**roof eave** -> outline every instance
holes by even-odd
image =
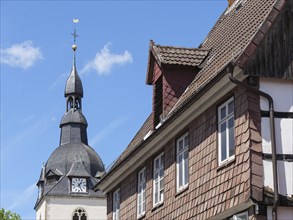
[[[152,85],[153,74],[154,58],[153,54],[152,50],[153,52],[154,41],[152,40],[150,40],[149,49],[148,61],[146,77],[146,84],[148,85]]]

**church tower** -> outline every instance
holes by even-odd
[[[40,177],[37,183],[39,191],[35,207],[37,220],[62,220],[83,220],[106,219],[106,196],[99,191],[95,192],[92,188],[98,181],[105,171],[103,163],[101,159],[94,149],[88,145],[87,134],[87,122],[85,117],[82,112],[82,108],[83,88],[81,80],[77,72],[76,65],[76,57],[75,55],[77,47],[75,41],[77,36],[75,28],[73,35],[74,36],[73,55],[73,64],[71,72],[67,80],[65,88],[66,107],[66,111],[61,121],[60,126],[61,132],[59,145],[51,155],[46,163],[42,167]]]

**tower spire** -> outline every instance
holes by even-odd
[[[69,76],[66,83],[65,89],[66,107],[66,111],[62,119],[60,124],[61,132],[60,144],[73,143],[82,143],[87,144],[87,134],[86,130],[87,126],[87,122],[82,112],[82,107],[83,89],[82,82],[78,74],[75,61],[75,52],[77,48],[76,41],[76,37],[78,36],[76,32],[76,26],[74,29],[74,33],[72,33],[73,37],[74,43],[72,47],[74,54],[74,60],[70,75]],[[74,18],[73,22],[76,23],[80,20]]]
[[[72,47],[74,55],[73,58],[73,66],[70,74],[66,84],[65,92],[65,96],[67,100],[66,107],[66,111],[69,111],[70,109],[77,110],[75,109],[80,109],[81,111],[81,100],[83,96],[83,92],[82,83],[80,78],[77,72],[76,63],[76,49],[77,51],[76,39],[78,36],[76,30],[76,25],[79,21],[79,19],[73,19],[74,27],[74,32],[70,34],[74,35],[73,36],[73,43]]]

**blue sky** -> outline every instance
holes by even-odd
[[[217,19],[227,6],[227,0],[213,0],[189,1],[1,1],[1,165],[1,201],[0,206],[20,214],[23,219],[35,219],[35,213],[33,208],[37,195],[36,183],[39,177],[41,166],[59,144],[60,131],[59,124],[65,110],[64,86],[72,65],[72,49],[73,39],[71,34],[74,28],[72,18],[78,18],[77,30],[78,36],[77,67],[84,86],[83,112],[88,122],[88,138],[90,144],[100,156],[107,167],[115,160],[131,140],[152,110],[152,87],[145,84],[149,43],[151,39],[161,45],[189,47],[197,47],[205,38]]]

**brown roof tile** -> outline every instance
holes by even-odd
[[[157,45],[153,44],[152,47],[152,51],[154,54],[154,56],[158,58],[159,62],[159,63],[168,64],[184,65],[191,66],[199,66],[203,61],[207,55],[208,55],[209,51],[208,49],[188,48],[179,47],[165,46]]]
[[[268,13],[272,10],[275,0],[269,0],[265,1],[261,0],[251,0],[249,1],[245,1],[240,9],[236,11],[236,9],[231,11],[225,15],[223,14],[212,29],[202,45],[201,49],[211,49],[211,51],[206,59],[207,61],[203,68],[197,75],[186,91],[181,97],[178,102],[170,113],[170,115],[179,109],[183,105],[195,94],[218,74],[227,64],[236,60],[241,54],[242,56],[238,60],[240,64],[244,63],[249,57],[246,55],[242,55],[245,48],[250,43],[254,36],[259,31],[259,27],[263,28],[262,32],[266,33],[268,26],[268,20],[266,20]]]

